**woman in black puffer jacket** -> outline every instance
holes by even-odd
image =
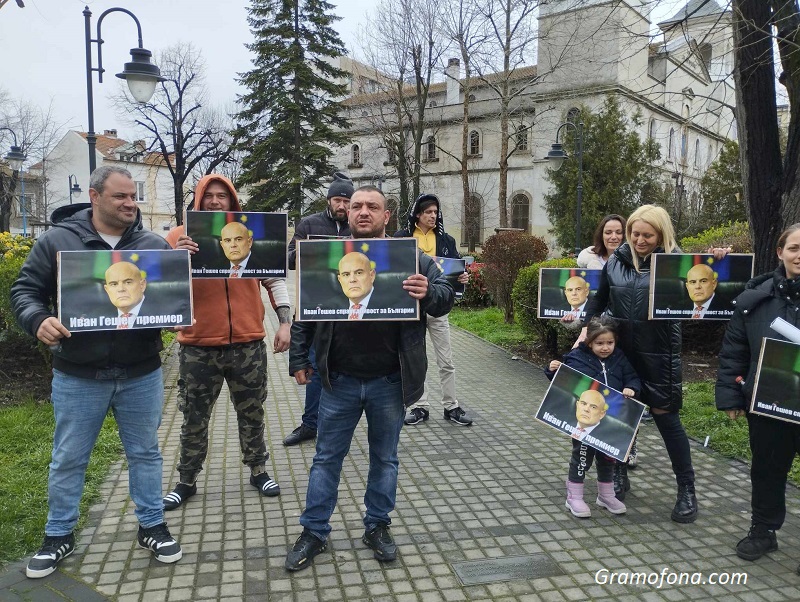
[[[727,328],[719,358],[720,362],[715,394],[717,408],[724,411],[733,419],[746,414],[749,425],[749,437],[752,454],[751,477],[751,526],[748,535],[737,544],[736,551],[739,557],[749,560],[756,560],[766,553],[778,550],[776,530],[780,529],[786,517],[785,488],[788,474],[795,456],[800,450],[800,425],[770,417],[757,415],[748,412],[756,379],[756,373],[763,338],[785,339],[769,327],[774,318],[779,317],[800,328],[800,224],[793,224],[779,237],[777,252],[782,264],[772,273],[761,275],[749,282],[746,289],[735,301],[736,308]]]
[[[626,225],[627,242],[618,247],[603,269],[597,293],[587,306],[585,325],[595,315],[605,313],[618,320],[620,331],[618,344],[635,369],[642,382],[642,391],[638,399],[649,406],[655,423],[664,441],[678,485],[677,500],[671,515],[672,520],[682,523],[694,522],[697,515],[694,475],[688,438],[681,423],[678,411],[682,405],[682,385],[681,352],[682,335],[680,322],[668,320],[648,321],[648,303],[650,284],[651,253],[679,252],[670,218],[663,208],[644,204],[631,214]],[[624,465],[620,464],[615,467],[618,472],[615,479],[615,489],[622,487],[622,480],[627,486],[627,476]],[[578,341],[585,338],[585,327]],[[720,257],[724,252],[720,249],[717,253]]]

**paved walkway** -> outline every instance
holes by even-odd
[[[476,422],[470,429],[445,422],[437,410],[426,423],[402,430],[400,451],[401,473],[392,530],[399,547],[398,561],[380,565],[360,541],[363,530],[361,518],[368,459],[365,422],[360,425],[344,467],[338,506],[332,520],[332,551],[318,556],[312,568],[291,575],[282,568],[287,550],[302,530],[298,524],[314,449],[311,443],[286,449],[280,442],[297,424],[302,411],[302,391],[286,373],[287,355],[274,356],[269,367],[270,387],[267,418],[272,473],[283,489],[280,498],[263,498],[247,483],[248,471],[240,462],[235,419],[225,389],[213,416],[210,453],[197,495],[180,509],[167,514],[170,529],[183,546],[184,558],[175,565],[161,565],[135,545],[136,522],[127,490],[128,473],[122,462],[114,466],[80,536],[76,553],[62,563],[59,573],[41,580],[26,580],[22,562],[0,571],[0,600],[116,600],[120,602],[174,600],[332,601],[585,600],[800,600],[800,577],[795,574],[800,544],[800,496],[794,487],[789,490],[790,517],[779,535],[781,550],[753,564],[737,559],[732,547],[749,526],[749,482],[745,466],[692,445],[702,514],[694,525],[678,525],[669,519],[676,489],[667,457],[654,425],[645,425],[640,439],[641,467],[633,473],[627,515],[615,516],[594,507],[592,519],[575,519],[563,509],[569,443],[561,434],[531,419],[548,384],[540,370],[465,332],[453,330],[459,397]],[[176,406],[177,365],[173,356],[165,366],[167,397],[161,431],[165,458],[164,491],[174,486],[180,419]],[[603,570],[644,572],[654,581],[667,569],[662,584],[597,583],[594,575],[610,578]],[[747,572],[747,585],[709,585],[707,580],[726,572]],[[675,572],[702,573],[705,584],[668,585]],[[428,374],[434,402],[439,394],[435,368]],[[595,490],[594,480],[586,480],[590,496]],[[270,338],[276,325],[270,315]]]

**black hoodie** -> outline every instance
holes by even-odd
[[[11,305],[18,323],[29,334],[35,337],[40,325],[46,318],[57,315],[57,252],[73,250],[111,250],[110,246],[98,234],[91,222],[92,212],[90,203],[63,206],[55,210],[50,218],[54,226],[38,238],[20,271],[19,276],[11,288]],[[160,367],[161,329],[133,329],[122,331],[97,331],[74,333],[71,337],[62,339],[60,344],[53,351],[53,367],[67,374],[84,378],[114,378],[142,376]],[[137,212],[136,222],[126,229],[115,249],[170,249],[164,238],[142,228],[141,214]]]
[[[434,200],[438,209],[437,222],[435,227],[436,247],[436,256],[457,259],[461,258],[456,246],[454,238],[445,232],[443,224],[443,219],[440,201],[437,196],[430,194],[421,194],[412,205],[407,217],[406,228],[400,230],[393,235],[396,237],[412,237],[417,223],[416,215],[419,211],[418,207],[421,202],[427,200]]]

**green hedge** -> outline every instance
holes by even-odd
[[[10,290],[18,275],[25,258],[16,256],[8,258],[0,257],[0,331],[5,330],[10,330],[18,333],[22,333],[14,318],[11,308],[10,295]]]
[[[753,253],[749,229],[747,222],[730,222],[724,225],[707,229],[694,236],[682,238],[679,244],[682,250],[688,253],[704,253],[711,247],[732,247],[732,253]]]

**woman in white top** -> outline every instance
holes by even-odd
[[[625,239],[625,231],[626,221],[624,217],[616,214],[610,214],[601,221],[594,234],[593,245],[582,250],[579,254],[577,260],[578,267],[588,269],[602,269],[608,259]]]

